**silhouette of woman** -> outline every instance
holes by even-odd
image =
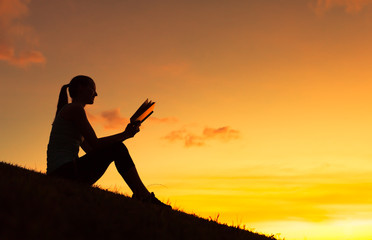
[[[87,76],[80,75],[73,78],[69,84],[63,86],[61,89],[58,102],[56,115],[52,127],[47,152],[47,175],[54,176],[70,179],[92,185],[102,176],[113,160],[118,171],[133,192],[132,198],[170,208],[170,206],[163,203],[156,198],[154,193],[150,193],[144,185],[138,174],[136,168],[126,147],[122,142],[127,139],[134,137],[139,131],[140,122],[129,123],[123,132],[108,137],[98,138],[87,118],[84,107],[88,104],[94,104],[94,99],[97,95],[96,86],[93,80]],[[84,156],[78,157],[79,146],[87,153]],[[68,103],[67,89],[73,102]]]

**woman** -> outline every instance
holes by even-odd
[[[69,84],[63,86],[60,92],[55,120],[54,120],[50,136],[47,153],[47,174],[51,176],[56,176],[78,181],[92,185],[102,176],[112,161],[114,161],[117,169],[132,191],[134,199],[171,208],[157,199],[154,194],[149,192],[142,182],[126,147],[122,142],[127,139],[132,138],[135,134],[139,132],[140,122],[129,123],[123,132],[108,137],[98,138],[87,118],[84,107],[88,104],[94,104],[94,99],[97,95],[95,83],[91,78],[87,76],[80,75],[73,78]],[[83,157],[78,157],[79,147],[81,147],[86,153]],[[72,99],[72,103],[68,103],[67,88]]]

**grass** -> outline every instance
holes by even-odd
[[[267,236],[251,232],[237,227],[233,227],[218,223],[218,216],[214,219],[205,219],[176,210],[170,210],[142,203],[120,194],[80,184],[67,180],[48,177],[44,174],[0,162],[0,239],[88,239],[213,239],[225,239],[274,240],[274,236]]]

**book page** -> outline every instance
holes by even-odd
[[[133,115],[130,119],[131,122],[139,121],[142,122],[145,120],[153,113],[155,105],[155,102],[150,101],[149,102],[147,98],[146,100],[138,109]]]
[[[152,114],[155,106],[155,103],[153,103],[148,109],[139,116],[137,117],[135,121],[139,121],[143,122],[146,118]]]

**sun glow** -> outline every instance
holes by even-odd
[[[300,239],[322,240],[371,239],[372,203],[372,113],[371,109],[372,71],[370,65],[372,61],[372,14],[371,1],[311,0],[299,1],[205,1],[198,3],[191,1],[148,1],[144,4],[133,1],[99,1],[88,5],[80,1],[0,1],[0,31],[4,36],[0,42],[0,90],[1,160],[45,172],[46,164],[46,147],[56,107],[60,87],[77,74],[90,75],[96,82],[98,95],[93,106],[87,107],[88,116],[98,136],[106,136],[123,130],[131,115],[147,97],[157,103],[154,113],[143,125],[139,134],[125,142],[146,186],[160,198],[184,211],[230,224],[236,224],[268,234],[278,234],[287,240]],[[98,183],[101,187],[131,195],[130,190],[112,165]]]

